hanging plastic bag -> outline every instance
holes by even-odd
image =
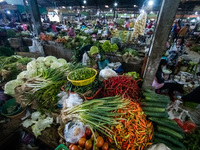
[[[65,126],[64,134],[66,142],[72,143],[76,143],[78,142],[80,138],[84,136],[86,127],[83,123],[78,120],[75,122],[70,122],[67,124]]]
[[[43,47],[40,42],[39,43],[36,39],[32,39],[32,44],[33,42],[32,46],[29,46],[29,51],[32,52],[40,53],[44,56],[45,56],[44,52]]]

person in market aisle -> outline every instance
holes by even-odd
[[[188,101],[189,102],[194,102],[200,104],[200,86],[199,86],[190,93],[186,95],[181,98],[184,102]],[[200,83],[200,72],[198,72],[197,75],[197,77]]]
[[[84,53],[82,59],[82,63],[83,65],[91,68],[98,69],[98,62],[100,58],[99,51],[99,50],[96,46],[92,46],[90,49],[90,51]]]
[[[50,26],[51,28],[52,33],[53,32],[57,32],[57,31],[55,23],[51,22]]]
[[[106,40],[111,40],[112,36],[111,32],[109,31],[108,30]]]
[[[98,20],[97,23],[95,26],[96,29],[102,29],[102,26]]]
[[[178,41],[177,42],[173,44],[168,52],[169,52],[169,56],[167,58],[167,64],[169,69],[173,71],[171,72],[174,73],[176,65],[177,65],[179,57],[183,54],[185,53],[184,38],[180,38],[176,40]]]
[[[125,26],[127,30],[129,30],[130,24],[129,25],[129,20],[127,18],[126,21]]]
[[[163,76],[163,69],[166,68],[167,63],[166,59],[161,59],[161,61],[158,68],[156,75],[152,84],[153,88],[154,87],[156,91],[156,93],[161,93],[162,90],[166,90],[168,91],[168,95],[169,95],[171,99],[173,99],[174,93],[174,91],[177,91],[181,93],[181,95],[184,91],[183,92],[183,87],[179,84],[175,82],[170,82],[166,80]]]
[[[181,38],[185,38],[187,34],[189,31],[190,26],[188,24],[184,24],[186,25],[182,28],[181,29],[178,34],[178,37]]]
[[[71,27],[67,34],[69,37],[75,38],[76,36],[76,35],[75,31],[73,27]]]

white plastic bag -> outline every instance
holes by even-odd
[[[149,147],[147,150],[172,150],[165,145],[166,144],[158,143],[160,144],[155,144]]]
[[[39,43],[36,39],[32,39],[32,44],[33,42],[32,46],[29,46],[29,51],[31,52],[35,52],[40,53],[44,56],[45,55],[44,52],[43,47],[40,42]]]
[[[71,108],[77,105],[79,105],[83,103],[83,99],[76,93],[72,93],[62,92],[58,94],[59,99],[58,104],[64,107],[65,108]]]
[[[78,120],[75,122],[70,122],[67,124],[65,126],[64,134],[66,142],[72,143],[76,143],[78,142],[80,138],[84,136],[86,127],[85,126],[83,123]]]
[[[101,70],[99,75],[100,81],[102,79],[106,79],[106,80],[111,77],[118,76],[116,72],[111,69],[104,69],[102,70]]]

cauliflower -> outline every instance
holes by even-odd
[[[32,113],[31,118],[34,122],[35,121],[40,118],[41,114],[41,113],[37,111],[37,112]]]
[[[25,82],[19,79],[15,79],[17,80],[14,80],[7,82],[5,86],[5,90],[4,93],[9,95],[14,96],[15,92],[15,88],[18,86],[23,84]]]

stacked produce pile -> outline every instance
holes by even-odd
[[[169,103],[169,97],[155,94],[153,91],[147,90],[142,94],[145,96],[145,100],[142,101],[142,104],[144,112],[148,117],[148,119],[152,121],[154,125],[154,137],[155,137],[153,142],[156,143],[163,143],[167,146],[173,150],[181,149],[182,150],[186,149],[183,144],[178,140],[183,139],[184,135],[184,131],[180,128],[174,120],[168,119],[168,114],[166,110],[166,107]]]
[[[24,57],[25,58],[16,55],[15,57],[15,55],[13,56],[8,57],[2,56],[0,58],[0,82],[7,82],[11,80],[16,79],[17,75],[21,72],[25,70],[26,68],[27,63],[28,63],[33,60],[32,59]]]
[[[115,44],[111,44],[110,41],[106,41],[101,45],[104,52],[107,53],[112,53],[117,51],[118,49],[118,47],[116,43]]]
[[[139,101],[139,88],[137,84],[137,81],[132,78],[133,77],[122,75],[124,76],[120,76],[109,78],[108,80],[104,80],[104,88],[103,97],[113,96],[120,95],[124,97],[125,98],[135,101]]]
[[[119,113],[123,113],[123,115],[121,115],[121,119],[122,119],[119,124],[116,125],[111,127],[111,128],[114,133],[114,141],[119,149],[126,150],[130,150],[128,149],[134,150],[132,149],[142,150],[147,148],[148,146],[152,144],[153,131],[153,127],[151,122],[146,120],[146,117],[142,109],[137,102],[131,102],[127,105],[126,109],[127,108],[126,110],[118,109],[117,112]]]
[[[143,13],[139,15],[136,21],[134,28],[133,36],[134,38],[138,38],[139,35],[144,35],[144,33],[146,22],[147,14],[145,13]]]
[[[63,59],[58,59],[52,56],[51,56],[44,58],[45,57],[40,57],[36,60],[31,61],[27,66],[27,70],[20,73],[17,77],[18,78],[9,82],[5,85],[5,93],[15,97],[18,102],[23,106],[26,106],[30,104],[34,101],[38,101],[40,108],[50,109],[54,109],[57,104],[58,100],[57,95],[60,91],[61,86],[68,81],[67,80],[67,76],[70,70],[70,64],[66,64],[68,63]]]

